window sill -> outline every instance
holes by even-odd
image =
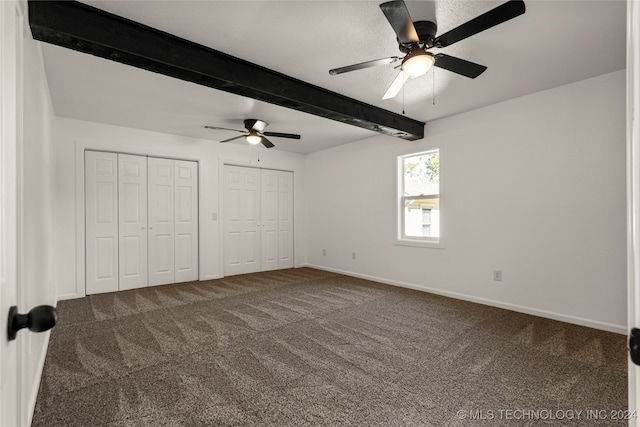
[[[438,241],[413,240],[409,239],[396,239],[394,244],[400,246],[406,246],[428,248],[441,249],[445,249],[444,244],[442,240]]]

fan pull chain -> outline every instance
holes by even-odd
[[[435,90],[435,68],[434,66],[432,73],[433,86],[432,91],[432,102],[435,107],[436,102],[435,99],[436,99]]]
[[[253,152],[255,146],[256,151],[257,161],[259,164],[260,160],[260,151],[258,146],[250,145],[249,144],[250,155],[249,160],[249,164],[252,165],[253,163]]]
[[[403,83],[402,88],[402,114],[405,115],[405,86]],[[402,69],[401,73],[404,72]]]

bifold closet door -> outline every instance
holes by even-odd
[[[174,169],[173,160],[148,157],[148,257],[149,285],[157,285],[174,283],[175,273],[175,258],[174,199]]]
[[[293,267],[293,172],[262,169],[261,174],[261,241],[262,271],[289,268]]]
[[[260,216],[260,169],[225,165],[223,169],[224,202],[224,275],[234,275],[261,271],[259,220]]]
[[[118,184],[119,228],[119,290],[125,290],[148,286],[147,249],[147,156],[118,154],[118,174],[119,180]]]
[[[261,271],[275,270],[279,268],[278,263],[279,256],[278,253],[278,189],[278,171],[274,170],[261,170],[260,178],[261,186],[261,261]]]
[[[198,280],[198,171],[197,162],[148,157],[148,257],[149,285],[158,285]]]
[[[85,151],[86,294],[93,294],[138,288],[150,285],[158,285],[198,280],[198,166],[197,162],[112,153]]]
[[[86,151],[85,156],[85,219],[86,293],[90,294],[117,291],[119,282],[118,273],[118,195],[118,156],[114,153],[96,152]]]
[[[293,222],[293,202],[294,198],[293,189],[293,172],[282,171],[278,171],[278,269],[293,268],[294,264],[293,247],[294,243]]]
[[[198,171],[196,162],[174,160],[175,192],[175,282],[182,282],[198,280]]]
[[[224,165],[224,183],[224,275],[231,275],[287,268],[293,267],[293,172]]]

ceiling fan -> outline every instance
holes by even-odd
[[[408,78],[414,78],[425,74],[433,65],[470,78],[476,78],[486,70],[485,66],[441,53],[435,54],[431,53],[428,49],[445,47],[521,15],[525,12],[525,5],[523,0],[511,0],[441,35],[436,37],[437,27],[436,23],[429,21],[412,21],[407,8],[403,0],[395,0],[380,4],[381,9],[397,36],[400,51],[406,55],[402,57],[395,56],[351,65],[330,70],[329,74],[334,75],[375,66],[393,63],[401,61],[401,70],[383,97],[387,99],[396,96]]]
[[[215,130],[222,130],[238,132],[244,134],[221,141],[219,142],[224,143],[229,142],[244,137],[249,144],[256,145],[262,143],[267,148],[271,148],[275,145],[265,137],[265,136],[293,139],[299,139],[302,137],[297,134],[282,133],[276,132],[265,132],[264,130],[269,124],[263,121],[255,119],[247,119],[243,121],[246,131],[234,129],[204,125],[203,128]]]

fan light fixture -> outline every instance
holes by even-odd
[[[417,49],[411,51],[404,59],[402,62],[402,69],[412,78],[426,74],[433,64],[434,62],[434,58],[432,54],[421,49]]]
[[[256,133],[252,132],[245,136],[246,141],[250,144],[253,145],[255,145],[261,143],[262,139],[262,137]]]

